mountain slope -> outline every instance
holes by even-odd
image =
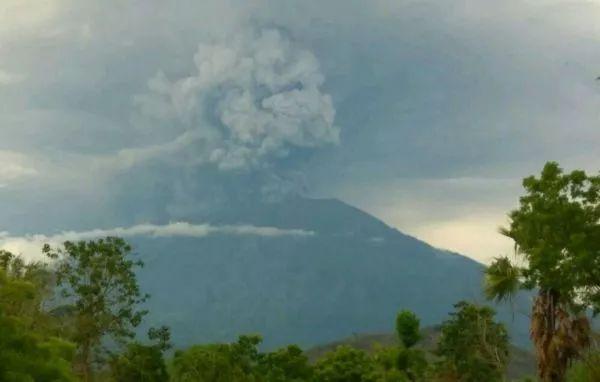
[[[420,316],[424,325],[438,324],[445,318],[455,302],[462,299],[481,301],[481,279],[483,267],[479,263],[462,256],[437,249],[387,226],[370,215],[336,200],[316,200],[299,198],[278,203],[247,203],[213,215],[185,217],[190,223],[241,224],[310,230],[315,235],[298,237],[271,237],[216,235],[199,238],[136,238],[132,243],[147,265],[138,273],[143,290],[150,293],[148,325],[168,324],[172,327],[174,341],[179,347],[200,342],[233,340],[239,333],[258,332],[264,335],[266,348],[291,343],[310,346],[342,338],[356,332],[386,332],[391,330],[397,310],[410,308]],[[526,342],[526,319],[503,308],[501,315],[510,325],[517,343]],[[516,305],[527,311],[526,301],[518,301]]]

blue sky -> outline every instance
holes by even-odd
[[[600,167],[600,73],[600,1],[571,0],[435,1],[386,0],[270,1],[44,1],[3,0],[0,6],[0,227],[6,237],[131,226],[163,220],[176,221],[183,211],[213,209],[229,197],[280,198],[293,192],[315,197],[336,197],[372,213],[389,224],[440,247],[456,250],[484,262],[512,247],[495,232],[505,221],[505,213],[516,205],[522,176],[538,172],[546,160],[558,160],[566,169],[581,168],[596,172]]]

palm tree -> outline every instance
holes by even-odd
[[[556,163],[550,162],[544,168],[540,178],[528,177],[523,182],[527,194],[520,199],[520,208],[509,213],[511,227],[500,230],[502,234],[515,241],[516,265],[507,257],[496,258],[486,271],[484,289],[488,298],[498,301],[510,300],[520,289],[536,290],[537,294],[533,302],[531,318],[530,335],[535,347],[539,378],[544,382],[563,382],[567,369],[572,361],[579,358],[590,342],[590,322],[586,313],[592,310],[594,314],[600,312],[600,176],[592,177],[579,170],[565,175]]]
[[[541,380],[545,382],[556,382],[563,381],[567,369],[572,360],[578,358],[589,344],[591,331],[589,321],[586,316],[571,311],[569,304],[560,299],[560,295],[553,289],[538,289],[537,296],[534,298],[531,317],[530,336],[534,344],[537,360],[538,373]],[[521,289],[525,289],[523,275],[528,269],[514,266],[507,257],[502,257],[495,260],[485,273],[485,292],[487,297],[498,302],[509,300]]]

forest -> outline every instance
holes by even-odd
[[[235,342],[200,344],[181,349],[172,347],[169,326],[150,328],[145,339],[135,334],[146,314],[144,303],[153,297],[140,290],[135,271],[144,263],[132,257],[132,246],[120,237],[106,237],[96,240],[65,242],[60,246],[44,245],[45,262],[28,262],[8,251],[0,251],[0,382],[49,381],[180,381],[351,382],[454,381],[458,382],[507,381],[506,369],[513,354],[507,328],[496,319],[493,307],[466,301],[456,301],[446,320],[438,326],[439,336],[433,349],[425,349],[420,342],[425,332],[417,315],[399,306],[395,324],[396,344],[378,346],[370,351],[342,344],[312,360],[305,350],[293,344],[268,352],[262,350],[260,334],[242,334]],[[578,170],[567,173],[555,162],[548,162],[538,176],[523,179],[524,192],[517,209],[509,212],[510,224],[499,232],[514,241],[514,256],[496,258],[484,271],[482,288],[490,303],[510,304],[516,294],[523,290],[531,292],[530,337],[535,359],[535,373],[521,381],[562,382],[600,382],[600,363],[599,338],[594,326],[594,318],[600,311],[600,177]]]

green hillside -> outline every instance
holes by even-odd
[[[339,346],[347,345],[367,352],[372,353],[379,347],[399,346],[399,341],[397,335],[393,333],[374,333],[372,334],[358,334],[336,341],[314,347],[307,350],[306,354],[311,362],[315,362],[329,352],[333,351]],[[507,377],[511,380],[522,378],[528,376],[535,375],[535,359],[532,353],[514,345],[510,347],[510,360],[507,370]],[[417,345],[417,348],[425,350],[433,360],[437,357],[432,353],[440,336],[439,327],[427,327],[422,330],[422,338]]]

